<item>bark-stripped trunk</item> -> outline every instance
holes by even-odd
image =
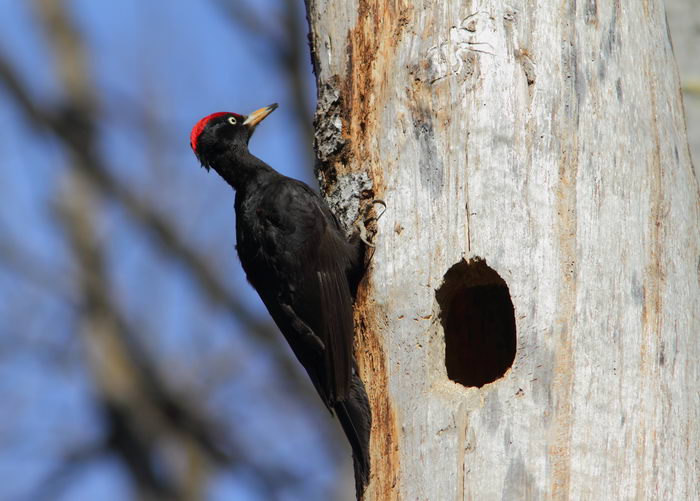
[[[366,500],[700,499],[700,419],[700,229],[699,189],[690,164],[677,74],[661,1],[471,1],[307,0],[319,97],[316,128],[321,183],[335,210],[349,222],[356,215],[358,195],[385,199],[388,209],[378,223],[377,246],[356,307],[358,357],[373,407],[372,476]],[[513,334],[518,343],[514,358],[510,350]]]

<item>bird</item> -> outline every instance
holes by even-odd
[[[371,414],[368,396],[359,374],[353,351],[353,297],[358,280],[358,270],[362,271],[363,241],[359,236],[347,237],[342,226],[321,196],[304,183],[281,174],[249,151],[249,142],[257,126],[279,106],[275,103],[257,110],[246,116],[230,112],[217,112],[200,119],[191,130],[190,145],[201,165],[218,173],[235,190],[236,249],[247,279],[257,292],[297,358],[305,369],[321,399],[331,413],[336,415],[351,446],[355,473],[356,495],[360,497],[369,480],[370,469],[369,446]]]

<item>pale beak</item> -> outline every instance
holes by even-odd
[[[273,104],[262,108],[255,111],[248,115],[246,119],[243,123],[243,125],[248,126],[251,130],[255,127],[273,111],[278,107],[278,103]]]

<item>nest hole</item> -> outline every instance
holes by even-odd
[[[445,336],[445,361],[448,378],[467,387],[480,387],[501,378],[512,365],[515,357],[516,349],[516,332],[514,310],[507,284],[499,275],[482,260],[473,260],[468,262],[462,261],[452,266],[444,276],[444,281],[436,294],[441,313],[441,319]]]

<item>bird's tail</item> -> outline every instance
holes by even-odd
[[[369,481],[370,467],[369,445],[371,422],[371,412],[367,395],[363,384],[357,372],[353,370],[350,392],[347,399],[335,403],[334,409],[352,449],[356,491],[357,500],[361,497]]]

